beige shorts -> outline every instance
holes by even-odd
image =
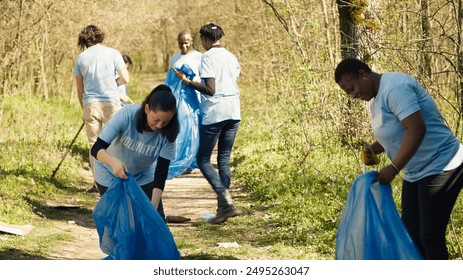
[[[90,147],[95,143],[102,130],[104,124],[111,118],[115,115],[115,113],[122,107],[110,102],[96,102],[88,105],[83,108],[83,120],[85,123],[88,140]]]

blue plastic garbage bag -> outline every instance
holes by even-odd
[[[335,254],[337,260],[417,260],[422,259],[420,252],[418,251],[408,233],[399,215],[392,196],[391,184],[384,185],[374,181],[377,174],[375,170],[358,176],[351,187],[336,235],[336,250]]]
[[[176,76],[174,70],[170,69],[167,75],[165,82],[172,90],[177,99],[177,112],[180,128],[176,143],[176,157],[170,164],[168,176],[168,180],[183,174],[188,167],[197,168],[196,157],[199,146],[199,126],[201,123],[202,114],[197,94],[195,90],[181,82]],[[178,71],[184,72],[188,79],[193,80],[195,74],[189,66],[184,63],[181,68],[177,68]]]
[[[128,180],[123,180],[118,178],[99,200],[93,212],[93,216],[99,236],[100,247],[102,251],[109,255],[104,259],[113,260],[176,260],[180,259],[180,254],[170,231],[158,212],[140,187],[135,179],[128,173]]]

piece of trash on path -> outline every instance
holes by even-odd
[[[209,211],[205,212],[200,216],[204,219],[204,220],[209,221],[214,217],[215,217],[215,215]]]
[[[19,235],[23,236],[29,234],[33,227],[32,225],[13,225],[0,222],[0,232],[3,232],[11,234]]]
[[[218,248],[219,247],[228,248],[234,248],[239,247],[239,244],[236,242],[226,242],[224,243],[217,243]]]
[[[169,223],[183,223],[191,221],[191,218],[184,217],[182,216],[169,215],[167,216],[166,217],[166,221]]]
[[[80,208],[83,206],[79,205],[78,205],[63,203],[48,201],[47,201],[45,202],[40,203],[41,205],[41,206],[50,208],[63,209],[63,210],[67,209],[71,209]]]

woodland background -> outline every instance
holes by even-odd
[[[5,97],[19,92],[42,96],[45,100],[51,95],[62,95],[75,99],[75,84],[72,70],[74,60],[80,51],[77,45],[77,35],[86,24],[96,24],[108,33],[104,43],[132,56],[137,72],[158,73],[167,71],[169,58],[177,49],[175,38],[180,30],[187,29],[197,35],[200,26],[208,22],[214,22],[222,26],[226,34],[223,44],[238,56],[243,67],[242,82],[247,82],[282,108],[294,110],[306,101],[329,99],[333,106],[324,106],[315,117],[306,111],[301,122],[307,122],[307,118],[328,118],[343,137],[351,137],[342,129],[357,130],[357,122],[346,123],[352,106],[333,90],[333,69],[341,57],[356,56],[370,63],[379,71],[403,71],[414,75],[425,84],[433,95],[450,107],[449,117],[456,134],[461,135],[462,79],[463,66],[461,1],[429,0],[404,1],[362,0],[271,1],[267,0],[239,1],[160,1],[152,0],[130,1],[101,1],[1,0],[0,5],[2,11],[0,45],[0,117],[2,117]],[[201,51],[199,37],[195,36],[195,47]]]
[[[68,123],[53,119],[55,107],[50,113],[42,108],[57,104],[74,114],[74,125],[78,127],[80,110],[77,99],[73,69],[74,60],[81,51],[77,45],[77,35],[85,25],[94,24],[106,31],[105,44],[131,56],[135,64],[128,90],[136,96],[147,94],[150,89],[143,86],[145,81],[164,78],[171,55],[178,51],[176,36],[180,30],[192,30],[195,48],[202,52],[197,31],[204,23],[213,22],[224,28],[225,36],[220,42],[238,57],[242,68],[240,83],[243,93],[243,120],[233,157],[236,180],[269,213],[265,218],[275,226],[271,233],[287,245],[308,247],[322,258],[333,258],[336,229],[350,185],[361,170],[358,151],[361,146],[372,141],[369,116],[364,104],[348,99],[334,82],[334,68],[343,57],[352,56],[365,60],[377,71],[401,71],[417,77],[435,99],[449,125],[458,137],[462,139],[463,79],[463,54],[462,37],[463,9],[462,1],[434,0],[291,0],[181,1],[139,0],[99,1],[77,0],[70,1],[38,0],[0,0],[0,170],[0,180],[8,180],[10,186],[25,184],[17,176],[29,176],[18,169],[38,170],[37,162],[28,164],[26,154],[31,152],[30,148],[44,146],[52,153],[62,153],[66,147],[62,135],[69,139],[76,130],[63,128]],[[462,203],[460,198],[453,215],[449,233],[449,248],[452,258],[462,258]],[[17,203],[6,190],[0,190],[0,214],[14,221],[11,202]],[[30,102],[37,103],[48,120],[28,119]],[[44,166],[54,167],[57,159],[39,155]],[[399,211],[400,181],[394,181],[393,188]],[[53,139],[48,146],[39,142],[51,135]],[[24,145],[21,153],[12,149],[19,143]],[[39,132],[31,133],[30,129],[35,127]]]

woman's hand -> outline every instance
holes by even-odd
[[[379,164],[380,162],[379,158],[377,156],[372,150],[370,147],[362,147],[360,151],[360,155],[362,163],[369,166]]]
[[[127,167],[118,159],[109,154],[105,149],[100,149],[97,154],[97,159],[102,162],[110,166],[112,169],[115,176],[120,178],[127,181],[128,177],[126,175]]]
[[[127,180],[128,178],[126,175],[127,168],[126,167],[122,162],[115,158],[113,158],[111,164],[112,170],[113,168],[113,173],[115,176],[120,178],[124,180]]]
[[[383,167],[379,172],[376,177],[376,181],[378,181],[382,184],[387,184],[391,182],[398,173],[398,172],[392,165],[388,165],[388,166]]]
[[[183,81],[187,79],[186,75],[182,71],[178,71],[174,68],[172,68],[179,80]]]

